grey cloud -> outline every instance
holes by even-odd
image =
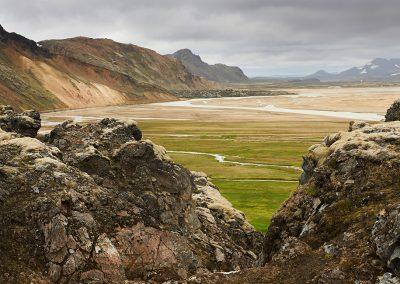
[[[106,37],[119,41],[132,43],[148,47],[163,53],[169,53],[181,48],[187,47],[193,50],[212,63],[221,62],[241,66],[249,75],[296,74],[311,72],[317,69],[324,68],[333,71],[360,64],[375,57],[400,57],[400,19],[397,14],[400,9],[400,0],[382,0],[259,0],[151,0],[143,1],[113,0],[62,1],[50,0],[0,0],[0,22],[6,29],[20,33],[36,40],[77,36]]]

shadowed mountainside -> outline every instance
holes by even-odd
[[[222,64],[218,64],[210,65],[206,63],[197,55],[193,54],[191,50],[187,49],[182,49],[168,56],[178,59],[192,74],[203,77],[209,80],[224,83],[236,83],[245,82],[249,79],[247,77],[239,67],[233,66],[229,66]]]

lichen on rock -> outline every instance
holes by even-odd
[[[387,111],[386,115],[385,116],[385,120],[386,122],[395,121],[399,121],[400,119],[400,100],[398,100],[394,102]]]
[[[138,281],[157,282],[177,280],[184,281],[199,272],[228,271],[256,265],[262,256],[262,235],[254,230],[245,220],[243,214],[233,209],[206,177],[193,173],[172,161],[163,148],[147,140],[142,141],[141,133],[135,122],[105,119],[96,123],[80,124],[69,121],[56,126],[42,141],[19,134],[0,130],[0,203],[1,229],[0,282],[12,282],[23,283],[36,278],[43,282],[72,283],[122,283],[126,281]]]
[[[15,132],[23,136],[36,137],[37,133],[41,126],[41,120],[39,112],[32,110],[27,111],[20,113],[16,113],[11,106],[0,106],[0,129],[9,132]]]

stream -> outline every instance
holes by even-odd
[[[208,153],[203,152],[183,151],[166,151],[169,153],[176,153],[194,155],[201,155],[214,157],[214,159],[220,163],[224,163],[237,165],[246,166],[267,167],[271,167],[288,169],[292,169],[298,171],[303,171],[300,167],[284,165],[270,164],[260,163],[242,162],[226,160],[226,157],[220,154]]]
[[[268,105],[255,107],[237,106],[211,105],[208,101],[214,99],[190,99],[192,100],[177,101],[158,103],[154,104],[159,106],[180,107],[202,108],[207,109],[227,109],[246,110],[261,111],[270,112],[285,113],[298,114],[319,116],[323,116],[341,118],[358,120],[375,121],[380,121],[384,119],[384,116],[374,113],[350,112],[329,111],[321,110],[299,109],[293,109],[277,107],[273,105]],[[204,104],[195,104],[195,102],[201,102]],[[242,99],[246,97],[241,97]]]

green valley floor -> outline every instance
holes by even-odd
[[[301,173],[300,169],[302,157],[310,146],[320,141],[326,134],[346,127],[343,122],[331,122],[311,121],[301,121],[288,123],[268,122],[217,122],[169,121],[146,120],[139,122],[145,138],[165,147],[174,161],[182,164],[192,170],[205,172],[219,188],[221,192],[235,207],[244,212],[248,220],[258,230],[263,231],[267,229],[272,216],[282,203],[296,188],[298,184],[298,179]]]

